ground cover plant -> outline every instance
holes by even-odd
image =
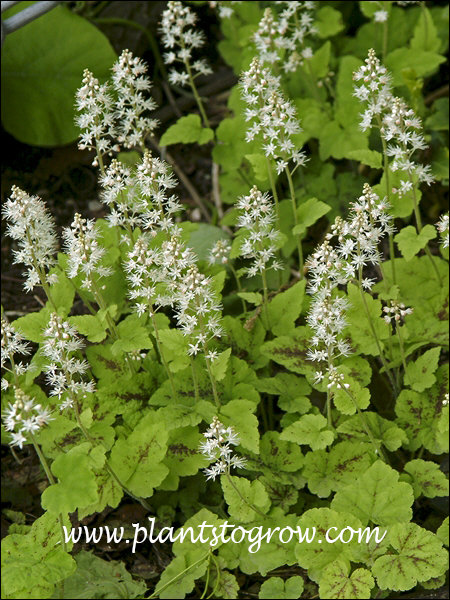
[[[444,72],[448,38],[448,5],[441,2],[187,2],[136,3],[140,11],[153,4],[150,23],[107,14],[126,2],[67,3],[6,38],[3,50],[2,127],[26,149],[74,144],[88,160],[96,198],[63,208],[31,186],[19,169],[1,204],[9,269],[22,279],[2,307],[2,442],[8,449],[4,520],[9,530],[2,542],[3,598],[385,598],[446,597],[448,529],[448,289],[449,221],[445,198],[448,182],[448,89]],[[141,33],[149,48],[144,57],[97,29],[110,25]],[[22,509],[20,490],[25,465],[35,464],[34,503]],[[36,298],[41,304],[18,317],[20,297]]]

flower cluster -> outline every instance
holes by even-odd
[[[441,216],[440,220],[437,222],[436,227],[438,231],[442,237],[442,244],[443,248],[449,248],[449,214]]]
[[[194,79],[199,75],[207,75],[213,73],[205,59],[192,60],[193,50],[200,48],[205,44],[205,37],[203,33],[195,28],[197,18],[194,12],[187,6],[178,1],[168,1],[166,9],[163,13],[160,29],[164,47],[169,50],[164,55],[165,64],[172,65],[180,62],[184,67],[182,71],[172,68],[169,73],[169,83],[184,86],[192,82],[190,78]]]
[[[400,181],[400,189],[396,192],[401,195],[412,190],[414,184],[413,177],[419,182],[423,182],[429,185],[434,181],[430,165],[423,165],[415,162],[412,158],[416,150],[422,150],[428,147],[423,135],[421,121],[401,98],[393,98],[390,110],[384,117],[381,133],[389,143],[387,151],[388,156],[394,157],[390,166],[393,171],[401,170],[408,175],[408,179]]]
[[[88,393],[92,393],[95,389],[93,380],[83,381],[82,377],[87,372],[89,365],[86,360],[80,359],[75,356],[84,346],[83,342],[79,339],[76,329],[61,317],[53,312],[50,318],[48,326],[44,331],[44,342],[42,348],[43,355],[51,361],[44,367],[47,377],[47,381],[51,389],[51,396],[57,396],[61,402],[60,410],[73,406],[80,395],[84,396]]]
[[[240,444],[240,439],[232,427],[226,427],[221,423],[217,417],[213,417],[213,420],[208,430],[203,434],[206,439],[200,446],[200,452],[207,458],[216,462],[208,468],[203,469],[208,481],[210,479],[214,480],[218,476],[224,473],[229,472],[232,467],[237,468],[245,468],[246,464],[246,460],[233,454],[233,450],[231,446],[236,446]]]
[[[207,344],[213,337],[221,337],[223,330],[221,323],[221,305],[217,300],[216,295],[212,287],[212,281],[198,270],[197,265],[192,265],[180,279],[174,294],[174,299],[177,307],[175,316],[182,333],[190,338],[188,355],[195,355],[201,351],[205,352],[205,357],[209,360],[217,359],[217,351],[207,351]]]
[[[15,395],[15,402],[9,404],[3,416],[5,428],[8,432],[12,432],[11,446],[17,446],[22,449],[23,443],[27,441],[27,434],[31,436],[53,419],[50,412],[47,408],[43,408],[40,404],[36,404],[34,398],[31,398],[20,389],[16,387],[14,391]]]
[[[387,155],[393,158],[389,167],[394,171],[402,171],[407,175],[407,179],[400,181],[400,188],[392,191],[401,195],[410,192],[416,182],[423,182],[429,185],[434,181],[429,164],[425,166],[413,161],[414,153],[427,147],[422,131],[421,121],[401,98],[393,96],[391,85],[391,77],[387,70],[380,62],[373,49],[370,49],[365,64],[353,74],[353,79],[362,84],[355,87],[354,95],[362,102],[366,103],[367,107],[362,116],[361,127],[364,131],[375,125],[380,128],[380,134],[387,143]]]
[[[275,219],[274,207],[267,192],[263,194],[255,185],[247,195],[240,198],[237,203],[237,207],[241,212],[236,226],[244,230],[243,241],[241,245],[241,255],[245,258],[253,259],[252,265],[246,269],[249,278],[270,268],[277,270],[283,266],[275,259],[275,255],[280,234],[273,226]]]
[[[105,253],[105,249],[98,242],[99,233],[93,220],[89,220],[82,218],[80,214],[75,213],[74,219],[70,227],[64,228],[63,233],[63,237],[65,244],[65,251],[68,256],[67,274],[69,278],[75,278],[80,271],[85,277],[82,283],[82,287],[90,291],[93,285],[93,278],[95,274],[101,277],[106,277],[112,274],[112,268],[101,265],[101,260]]]
[[[243,98],[249,106],[245,112],[246,121],[251,121],[251,126],[247,131],[246,140],[250,141],[261,135],[265,154],[270,158],[274,158],[277,162],[277,172],[280,173],[287,168],[289,162],[293,161],[296,166],[304,165],[307,159],[305,153],[296,149],[292,136],[301,131],[295,108],[282,94],[279,78],[272,75],[270,69],[263,67],[259,59],[255,57],[252,62],[248,71],[244,72],[241,78],[241,86]]]
[[[378,249],[378,244],[383,236],[392,232],[392,219],[387,211],[389,205],[384,201],[380,201],[369,185],[365,184],[360,198],[352,204],[352,208],[348,222],[338,217],[326,239],[308,259],[307,266],[311,276],[308,292],[314,295],[306,321],[315,333],[311,341],[312,348],[306,353],[309,360],[329,363],[327,376],[329,383],[331,374],[330,367],[339,356],[346,356],[350,354],[351,348],[347,341],[341,335],[347,324],[345,314],[348,307],[348,301],[337,293],[338,286],[357,279],[363,288],[370,289],[376,281],[363,277],[363,268],[367,265],[378,265],[381,259]],[[326,375],[320,369],[316,375],[316,380],[321,381]]]
[[[153,132],[158,125],[158,121],[147,116],[148,112],[155,109],[156,105],[153,99],[145,95],[151,89],[151,83],[145,72],[147,67],[141,59],[134,57],[129,50],[124,50],[112,68],[112,82],[101,84],[87,68],[83,74],[82,85],[76,92],[76,108],[80,114],[76,118],[76,124],[82,131],[78,146],[81,150],[86,149],[96,151],[96,157],[93,162],[94,167],[103,162],[101,157],[120,151],[120,146],[117,142],[128,148],[143,144],[145,137]]]
[[[176,181],[169,170],[169,164],[153,156],[150,151],[146,150],[141,161],[136,168],[132,170],[114,158],[101,178],[102,189],[101,199],[110,209],[110,213],[107,218],[111,226],[119,225],[130,231],[137,227],[146,230],[151,230],[155,236],[158,230],[168,231],[174,226],[173,215],[181,210],[181,206],[175,195],[168,196],[166,192],[176,186]]]
[[[143,146],[145,137],[153,132],[158,125],[158,121],[145,115],[156,108],[156,102],[150,97],[146,97],[142,92],[148,92],[151,87],[151,82],[145,74],[147,70],[146,64],[140,59],[134,56],[129,50],[125,49],[112,67],[112,81],[117,97],[114,116],[116,122],[118,141],[128,149],[138,145]]]
[[[354,95],[362,102],[368,104],[362,116],[361,128],[364,132],[375,124],[381,125],[381,120],[386,111],[388,111],[392,101],[392,92],[391,77],[387,70],[377,57],[374,50],[370,49],[368,53],[368,57],[365,62],[353,75],[353,79],[357,84],[354,89]]]
[[[125,268],[130,289],[129,296],[135,303],[135,309],[140,316],[146,312],[151,315],[162,306],[171,306],[174,310],[177,323],[183,334],[190,338],[189,355],[195,355],[203,350],[207,359],[214,360],[218,354],[214,351],[208,351],[207,344],[214,337],[220,337],[223,332],[220,322],[221,318],[221,306],[212,287],[212,281],[198,270],[195,253],[181,241],[180,232],[175,226],[170,232],[170,237],[162,242],[160,247],[152,247],[150,239],[142,236],[137,241],[133,248],[129,253]]]
[[[55,223],[44,202],[36,196],[31,196],[16,186],[12,186],[12,196],[6,201],[3,211],[4,218],[8,221],[7,233],[12,238],[17,241],[19,249],[13,251],[14,263],[23,263],[27,269],[24,274],[26,278],[24,286],[27,291],[32,291],[36,285],[55,283],[56,277],[48,275],[48,271],[56,262],[55,256],[58,245]]]
[[[398,324],[404,319],[406,315],[413,313],[413,308],[408,308],[402,303],[400,303],[394,300],[391,300],[388,306],[383,307],[384,319],[387,324],[395,323]]]
[[[222,264],[227,264],[229,261],[229,257],[231,249],[231,245],[230,242],[224,239],[219,239],[214,245],[210,251],[209,256],[209,264],[215,264],[218,262]]]
[[[83,73],[82,85],[76,92],[76,109],[81,113],[75,120],[76,124],[82,131],[78,145],[79,150],[94,150],[97,155],[93,162],[94,167],[98,165],[98,157],[120,150],[119,146],[114,144],[117,135],[114,114],[114,102],[109,87],[107,83],[101,84],[87,68]]]
[[[30,353],[31,349],[27,341],[26,342],[21,334],[15,330],[14,326],[9,323],[3,316],[1,319],[1,368],[12,373],[16,376],[20,375],[26,372],[30,368],[26,365],[23,365],[21,362],[17,363],[13,357],[17,353],[25,356]],[[1,385],[2,390],[9,388],[9,383],[6,378],[2,378]],[[6,366],[7,360],[10,364],[10,368]]]
[[[317,33],[317,29],[314,25],[313,12],[315,8],[315,2],[308,1],[300,2],[298,1],[276,2],[286,7],[277,18],[270,7],[266,9],[253,38],[258,51],[259,57],[262,63],[282,63],[282,67],[285,72],[294,72],[298,66],[303,64],[304,60],[312,57],[312,49],[304,44],[307,37]]]

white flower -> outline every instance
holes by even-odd
[[[127,148],[131,148],[137,145],[143,146],[146,136],[152,134],[158,125],[158,121],[147,116],[148,112],[153,111],[157,106],[155,102],[148,94],[152,84],[146,75],[147,67],[143,61],[125,49],[113,66],[112,84],[117,94],[118,99],[115,106],[114,117],[116,124],[117,140]]]
[[[84,343],[79,339],[76,329],[54,312],[50,318],[48,326],[44,331],[44,342],[42,346],[42,354],[49,359],[44,369],[47,376],[47,381],[51,389],[51,395],[58,397],[61,402],[60,409],[71,406],[78,398],[94,391],[95,387],[93,380],[85,381],[83,377],[89,368],[87,361],[77,358],[73,354],[77,355],[79,350],[84,347]]]
[[[449,247],[449,214],[444,214],[446,215],[442,215],[440,219],[436,225],[438,231],[442,237],[442,245],[445,249]]]
[[[374,21],[377,22],[382,23],[387,21],[389,16],[387,11],[383,10],[379,10],[374,13]]]
[[[184,71],[181,73],[172,67],[169,72],[169,82],[174,85],[179,85],[184,86],[190,83],[189,72],[193,73],[194,79],[198,74],[206,75],[213,72],[204,59],[196,60],[192,62],[192,54],[194,49],[201,48],[205,42],[205,37],[202,32],[194,28],[197,19],[195,13],[187,6],[178,1],[168,1],[166,10],[163,11],[160,27],[163,45],[169,50],[163,57],[166,64],[172,65],[177,62],[183,64]]]
[[[247,274],[251,276],[257,273],[274,267],[274,262],[276,250],[275,243],[278,239],[280,233],[271,226],[275,220],[275,213],[273,205],[268,194],[260,192],[255,185],[250,191],[248,195],[240,198],[237,203],[237,207],[241,212],[237,224],[238,227],[244,229],[245,233],[241,247],[241,256],[253,260],[251,266],[247,268]]]
[[[231,446],[239,445],[240,441],[239,437],[232,427],[226,427],[221,423],[217,417],[213,417],[213,420],[208,430],[203,434],[207,441],[201,443],[199,449],[202,454],[207,458],[216,462],[208,468],[203,469],[208,481],[210,479],[214,480],[219,475],[230,471],[231,467],[238,468],[245,468],[246,464],[246,460],[233,454],[233,450]]]
[[[11,196],[4,204],[3,215],[8,222],[7,233],[11,238],[17,241],[18,249],[13,251],[14,257],[13,263],[23,263],[27,269],[24,274],[26,278],[24,286],[27,291],[32,291],[35,286],[44,283],[49,283],[48,276],[48,271],[56,262],[56,252],[58,244],[56,233],[56,227],[53,219],[49,213],[44,202],[36,196],[31,196],[16,186],[13,186]]]
[[[19,388],[15,387],[14,390],[15,399],[14,403],[10,403],[3,415],[4,424],[7,431],[12,433],[11,446],[18,446],[21,450],[24,442],[27,441],[27,434],[33,434],[50,422],[53,418],[47,408],[42,408],[40,404],[36,404],[34,399],[27,395]]]

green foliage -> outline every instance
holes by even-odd
[[[30,345],[29,356],[5,360],[4,403],[9,419],[1,441],[11,443],[11,425],[16,426],[30,407],[17,403],[17,385],[51,418],[30,437],[35,422],[25,421],[24,469],[36,449],[43,469],[32,472],[44,514],[28,505],[4,513],[11,527],[3,543],[3,598],[238,598],[248,593],[261,598],[387,598],[407,590],[437,589],[445,584],[449,518],[443,520],[438,502],[449,493],[442,455],[448,452],[448,253],[436,228],[448,179],[448,102],[439,86],[440,70],[448,44],[448,6],[359,3],[317,3],[312,12],[315,30],[297,48],[302,60],[295,72],[286,70],[291,50],[276,42],[279,61],[265,64],[280,81],[280,90],[296,111],[302,130],[292,136],[293,150],[305,151],[308,161],[298,166],[287,156],[271,155],[271,143],[288,134],[289,124],[274,132],[248,134],[250,112],[240,83],[203,101],[212,128],[204,127],[197,107],[166,124],[159,140],[139,135],[149,147],[176,145],[176,164],[162,166],[159,173],[142,170],[142,148],[125,148],[116,158],[152,183],[135,189],[129,181],[114,199],[113,218],[96,220],[103,264],[113,272],[98,276],[98,290],[86,289],[82,273],[68,280],[69,249],[63,244],[49,273],[50,298],[39,311],[24,315],[9,305],[4,313]],[[84,18],[102,18],[103,3],[72,3],[74,7],[59,7],[6,38],[4,49],[3,119],[6,130],[26,143],[52,145],[74,141],[73,96],[86,66],[103,82],[115,57],[107,39]],[[354,93],[355,77],[372,46],[392,75],[392,92],[415,110],[429,148],[412,153],[408,160],[430,167],[437,181],[429,187],[412,175],[414,190],[407,189],[396,139],[388,139],[387,171],[377,115],[370,129],[360,126],[365,106]],[[197,12],[206,34],[205,53],[217,63],[216,49],[239,78],[258,53],[254,36],[268,2],[215,3],[191,2],[182,6]],[[273,253],[278,269],[267,268],[261,233],[245,231],[239,201],[254,186],[274,197]],[[88,550],[82,537],[76,551],[63,539],[61,526],[123,527],[125,536],[115,549],[95,541]],[[51,343],[63,345],[65,338],[43,341],[54,304],[79,337],[61,368],[48,354]],[[361,194],[365,183],[390,204],[387,211],[395,221],[394,248],[377,229],[375,211],[367,215]],[[199,222],[185,178],[180,195],[187,205],[173,212],[177,190],[162,189],[180,168],[191,179],[210,217]],[[132,549],[132,522],[148,529],[147,515],[155,516],[153,535],[162,534],[160,541]],[[129,252],[138,239],[151,249],[131,273]],[[393,300],[407,311],[398,322],[386,323],[384,309]],[[255,246],[255,274],[249,278],[243,253],[250,240]],[[214,263],[209,253],[219,240],[232,250]],[[216,541],[190,538],[204,526],[207,537],[215,527]],[[222,450],[219,465],[214,460],[213,424]],[[4,496],[7,503],[18,491],[19,475]],[[367,219],[364,237],[355,225],[358,214]],[[157,100],[163,72],[158,68],[153,96]],[[130,207],[126,227],[112,224]],[[255,95],[253,107],[258,117],[266,108]],[[142,555],[150,559],[152,570],[140,572]],[[192,94],[174,86],[175,103],[181,107],[179,94]],[[339,254],[324,261],[328,244]],[[311,312],[319,296],[324,302],[321,311]],[[272,16],[279,18],[284,8],[272,5]],[[101,195],[108,180],[108,175],[97,182]],[[381,8],[387,10],[387,23],[379,22]],[[108,169],[115,147],[101,166]],[[114,550],[113,561],[98,553]],[[22,461],[20,437],[14,451]],[[153,314],[142,300],[150,296]],[[221,41],[213,39],[220,22]],[[250,207],[250,222],[260,207]],[[179,234],[183,248],[172,245]],[[129,285],[142,288],[135,296]],[[425,225],[417,223],[418,209]]]
[[[418,235],[415,228],[411,226],[406,227],[394,237],[402,254],[406,261],[410,261],[418,252],[427,246],[428,242],[437,236],[435,228],[430,225],[426,225]]]
[[[295,576],[284,580],[279,577],[271,577],[262,584],[259,593],[259,598],[262,600],[279,599],[300,598],[303,591],[304,585],[303,579],[299,576]]]
[[[370,597],[370,592],[374,585],[374,580],[369,571],[362,568],[354,570],[350,576],[350,567],[344,560],[336,560],[325,568],[319,584],[319,592],[321,598],[337,599],[362,599]]]
[[[118,561],[106,561],[83,549],[75,558],[77,565],[77,571],[64,581],[64,593],[66,598],[83,599],[118,598],[116,597],[136,598],[146,591],[145,583],[134,580],[126,569],[124,564]]]
[[[412,515],[411,506],[414,500],[412,488],[408,484],[398,481],[399,474],[393,469],[381,461],[377,461],[363,474],[359,477],[358,481],[339,490],[336,494],[331,504],[332,508],[338,511],[349,512],[356,515],[365,526],[370,522],[380,525],[390,525],[394,523],[410,521]]]
[[[67,144],[74,141],[79,133],[74,124],[74,97],[84,69],[88,68],[101,79],[105,79],[116,56],[107,38],[93,25],[64,6],[59,6],[7,37],[3,46],[2,79],[8,83],[2,87],[2,122],[7,131],[22,142],[32,145],[51,146]],[[32,3],[22,3],[18,9],[22,9]],[[15,7],[6,16],[18,11]]]
[[[184,117],[180,117],[177,123],[168,128],[167,130],[161,138],[160,142],[162,146],[166,146],[181,143],[192,143],[205,144],[213,139],[214,135],[213,131],[209,128],[203,128],[199,115],[191,115]]]
[[[382,589],[391,589],[395,591],[402,591],[411,589],[419,582],[424,582],[443,573],[446,568],[448,556],[437,536],[413,523],[399,523],[391,527],[389,533],[389,543],[395,552],[381,557],[376,560],[372,569],[378,585]]]

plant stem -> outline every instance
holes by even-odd
[[[34,448],[37,454],[41,464],[44,470],[48,480],[51,485],[55,485],[56,481],[53,475],[46,459],[39,446],[33,433],[30,430],[29,434]],[[63,515],[59,512],[58,519],[59,523],[61,532],[61,544],[64,552],[67,552],[67,547],[64,533],[63,524]],[[60,592],[60,597],[64,599],[64,582],[65,581],[61,580],[58,585]]]
[[[266,154],[267,169],[270,183],[273,197],[275,202],[277,228],[280,229],[279,203],[278,194],[276,188],[276,184],[273,175],[272,167],[271,166],[269,157]]]
[[[366,420],[364,414],[360,409],[358,405],[351,392],[346,388],[344,387],[342,388],[352,401],[356,409],[362,425],[366,432],[368,436],[370,441],[375,449],[375,453],[381,457],[384,462],[387,462],[387,460],[380,445],[377,444],[370,429]]]
[[[229,470],[229,466],[227,471],[225,471],[225,474],[230,484],[243,502],[250,508],[258,514],[264,518],[266,518],[266,515],[260,511],[260,510],[247,500],[246,499],[241,493],[232,480],[231,477]]]
[[[383,151],[383,168],[386,186],[386,200],[390,206],[390,193],[389,170],[389,165],[387,151],[387,146],[386,141],[384,137],[381,133],[382,125],[381,119],[379,115],[377,115],[378,125],[380,132],[380,137],[382,145]],[[393,234],[389,232],[389,249],[391,264],[393,283],[395,286],[396,282],[395,257],[395,251],[393,238]]]
[[[106,459],[105,464],[105,468],[112,477],[122,489],[125,493],[138,502],[147,510],[151,510],[150,505],[143,498],[136,496],[122,483],[120,479],[112,468]],[[95,447],[96,443],[95,439],[92,437],[81,421],[78,402],[77,399],[74,399],[74,410],[76,418],[77,423],[85,438]]]
[[[404,348],[403,337],[401,333],[401,327],[399,324],[396,328],[396,332],[398,337],[401,356],[404,371],[406,374],[406,360],[404,352]]]
[[[414,207],[414,212],[416,220],[416,227],[419,235],[423,227],[418,204],[416,191],[412,177],[411,173],[408,171],[409,182],[411,183],[412,187]],[[436,265],[430,250],[427,243],[425,248],[425,252],[429,259],[431,263],[432,267],[436,274],[438,281],[442,286],[442,280],[438,269]]]
[[[292,206],[295,227],[298,223],[297,214],[297,208],[295,195],[295,191],[291,175],[289,168],[286,167],[285,171],[288,181]],[[301,242],[298,236],[296,236],[296,240],[299,259],[299,265],[300,279],[304,279],[303,266],[304,261]]]
[[[382,352],[381,344],[370,316],[370,312],[368,308],[366,299],[364,291],[362,287],[362,266],[359,267],[358,277],[359,289],[362,300],[364,307],[365,312],[369,325],[372,335],[376,344],[379,355],[388,377],[390,381],[395,395],[397,395],[397,391],[395,381],[390,370]],[[359,242],[358,244],[358,252],[359,250]]]
[[[155,338],[157,346],[158,352],[160,356],[161,361],[163,364],[171,386],[174,400],[176,396],[176,391],[172,373],[170,370],[167,362],[162,351],[160,340],[159,333],[153,308],[154,307],[150,303],[149,309],[154,330]]]
[[[151,599],[159,597],[160,594],[175,581],[178,579],[191,569],[195,567],[207,559],[209,559],[209,552],[203,556],[197,561],[179,573],[163,586],[159,589],[157,593],[155,592],[146,598],[147,600],[151,600]]]
[[[220,407],[221,405],[217,390],[216,382],[212,373],[211,368],[209,357],[208,359],[206,355],[207,351],[207,347],[206,344],[203,344],[203,349],[205,356],[205,360],[207,368],[208,373],[212,387],[214,399],[215,402],[217,407]]]
[[[197,376],[195,370],[195,364],[192,355],[190,355],[190,361],[192,376],[195,394],[195,399],[197,403],[200,399],[199,394],[199,389]]]

